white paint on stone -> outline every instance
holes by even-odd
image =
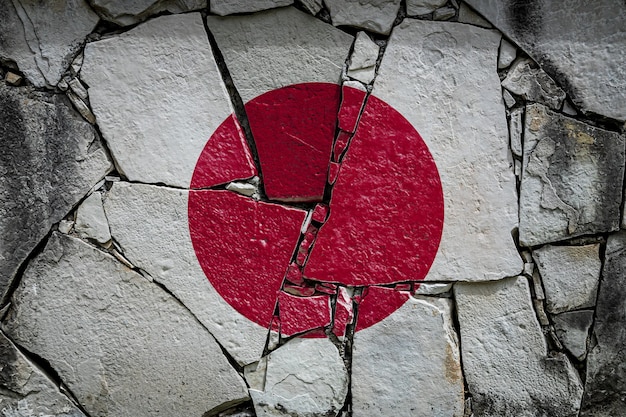
[[[248,398],[244,382],[228,362],[215,340],[180,303],[162,289],[119,263],[112,257],[75,238],[53,232],[44,252],[32,261],[12,299],[13,303],[2,329],[27,350],[46,359],[90,415],[132,416],[149,415],[171,416],[190,415],[200,416],[216,408],[244,401]]]
[[[505,416],[532,417],[540,415],[555,417],[576,417],[583,392],[582,384],[577,373],[564,354],[555,353],[548,355],[546,342],[533,310],[527,278],[517,277],[489,283],[457,283],[454,288],[461,334],[461,342],[464,374],[471,394],[474,416]]]
[[[418,288],[416,289],[415,293],[421,295],[439,295],[444,294],[448,292],[452,289],[452,283],[432,283],[424,282],[419,284]]]
[[[452,302],[448,299],[418,296],[408,301],[394,313],[382,321],[354,335],[352,363],[352,407],[354,417],[393,415],[398,416],[463,416],[464,406],[464,388],[457,337],[452,322]]]
[[[202,9],[206,8],[207,0],[101,0],[91,0],[92,6],[104,19],[122,26],[132,25],[145,20],[152,15],[167,12],[175,14],[189,11]]]
[[[244,103],[261,94],[274,89],[294,84],[308,82],[321,82],[338,83],[341,78],[342,69],[353,41],[353,37],[309,15],[294,8],[284,8],[252,15],[225,17],[207,16],[208,27],[215,38],[218,46],[223,55],[235,85]]]
[[[407,0],[406,4],[407,12],[408,16],[416,16],[423,15],[431,13],[440,7],[446,4],[447,0]]]
[[[509,158],[507,125],[496,66],[500,36],[495,32],[468,25],[407,19],[395,28],[384,56],[372,93],[391,105],[410,121],[423,138],[434,158],[442,183],[445,208],[443,234],[438,253],[426,279],[443,281],[452,280],[490,280],[518,274],[522,269],[522,261],[517,252],[511,233],[517,225],[517,203],[515,179]]]
[[[123,249],[125,255],[133,264],[149,273],[153,279],[166,287],[206,326],[225,349],[242,365],[258,361],[262,354],[267,334],[267,330],[246,318],[231,307],[210,284],[198,262],[190,239],[187,213],[188,199],[188,191],[156,186],[116,182],[107,195],[104,205],[106,214],[109,221],[112,235]]]
[[[481,16],[479,15],[465,3],[461,3],[459,7],[458,17],[458,21],[462,23],[466,23],[485,28],[492,28],[492,25]]]
[[[587,339],[593,320],[594,310],[583,310],[563,313],[553,316],[554,325],[557,336],[567,350],[579,360],[584,360],[587,353]]]
[[[547,310],[552,313],[557,313],[584,308],[594,307],[595,303],[601,269],[601,261],[599,255],[600,244],[580,246],[558,246],[546,245],[539,249],[533,251],[533,257],[540,272],[545,292]]]
[[[553,79],[540,68],[535,68],[533,61],[523,58],[516,61],[508,72],[507,76],[502,82],[502,86],[512,93],[522,97],[526,100],[543,104],[548,106],[553,109],[559,110],[565,98],[565,92],[555,83]]]
[[[515,59],[517,55],[517,50],[516,46],[511,43],[503,38],[501,41],[498,60],[498,69],[503,69],[509,67]]]
[[[191,14],[164,16],[149,21],[129,31],[113,37],[87,44],[81,77],[89,86],[90,101],[102,133],[117,163],[118,168],[129,180],[150,183],[162,183],[179,187],[188,187],[197,159],[210,136],[233,110],[212,54],[200,13]]]
[[[256,0],[252,1],[248,0],[209,0],[209,12],[222,16],[238,13],[246,13],[255,12],[292,5],[294,0]]]
[[[327,416],[335,416],[343,406],[348,390],[348,374],[343,361],[337,349],[331,341],[325,338],[294,338],[268,355],[266,360],[265,381],[263,390],[250,389],[250,394],[258,417],[300,416],[304,417]]]
[[[347,74],[349,76],[362,82],[367,85],[372,82],[375,76],[375,68],[379,53],[379,46],[371,40],[367,34],[361,31],[357,34],[354,46],[354,50],[350,58],[350,63]]]
[[[102,195],[98,192],[94,192],[83,201],[76,211],[76,216],[74,230],[80,237],[85,238],[92,239],[101,244],[105,244],[111,240],[111,235],[109,229],[108,222],[104,210],[102,202]]]
[[[324,0],[330,12],[332,24],[336,26],[350,26],[369,31],[381,34],[389,34],[391,30],[393,23],[397,16],[401,5],[401,0]]]

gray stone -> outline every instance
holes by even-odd
[[[545,292],[547,310],[552,313],[556,313],[590,307],[594,307],[601,269],[601,261],[599,256],[600,244],[581,246],[555,246],[547,245],[532,252],[541,276]]]
[[[558,417],[576,417],[584,389],[577,373],[565,355],[557,353],[548,355],[546,342],[534,313],[527,278],[517,277],[489,283],[457,283],[454,288],[461,334],[461,342],[464,374],[472,397],[473,411],[475,416]]]
[[[43,373],[38,366],[29,361],[4,334],[0,331],[0,411],[4,417],[28,417],[33,416],[58,417],[84,417],[83,413],[65,396],[59,391],[54,382]]]
[[[89,6],[85,0],[51,0],[44,2],[25,0],[6,0],[0,12],[0,58],[14,60],[28,80],[38,87],[55,86],[59,81],[71,62],[75,54],[80,48],[85,38],[95,27],[99,19]]]
[[[75,232],[81,237],[91,239],[101,244],[107,244],[111,239],[111,235],[109,229],[108,222],[104,210],[102,202],[102,195],[98,192],[94,192],[81,203],[76,212],[76,216],[74,228]]]
[[[294,8],[285,8],[246,16],[236,16],[224,18],[209,16],[207,22],[210,30],[214,36],[242,100],[246,102],[259,95],[271,90],[293,84],[307,82],[323,82],[336,83],[340,81],[343,67],[354,38],[346,33]]]
[[[587,353],[587,339],[589,331],[593,321],[593,316],[594,312],[590,310],[567,312],[553,316],[554,325],[558,338],[569,352],[579,360],[583,361]]]
[[[511,108],[512,107],[516,104],[516,100],[515,99],[510,93],[510,92],[505,89],[503,91],[503,99],[505,104],[507,108]]]
[[[108,173],[112,168],[95,130],[74,111],[66,98],[62,95],[37,92],[27,87],[8,87],[2,84],[0,90],[0,138],[3,147],[0,153],[0,268],[0,304],[19,266],[49,231],[53,224],[58,222],[80,201],[90,188]]]
[[[323,0],[302,0],[298,1],[312,14],[315,15],[322,9],[323,5]]]
[[[502,82],[502,86],[512,93],[520,96],[526,100],[539,103],[544,104],[553,109],[559,110],[565,98],[565,93],[544,71],[539,68],[534,68],[534,63],[527,59],[519,59],[514,63],[506,77]]]
[[[369,31],[381,34],[389,34],[393,24],[398,14],[401,4],[401,0],[324,0],[330,12],[332,24],[335,26],[350,26]]]
[[[424,282],[419,284],[419,285],[415,291],[416,294],[423,295],[439,295],[447,293],[451,291],[453,283],[432,283]]]
[[[91,0],[91,4],[96,11],[104,19],[122,26],[132,25],[145,20],[149,17],[153,15],[165,12],[174,13],[172,14],[207,8],[207,0]]]
[[[406,4],[407,12],[408,16],[416,16],[423,15],[431,13],[440,7],[446,4],[447,0],[407,0]]]
[[[519,233],[520,243],[525,246],[532,246],[582,235],[612,231],[619,229],[624,167],[624,135],[594,127],[555,113],[540,105],[531,105],[526,108],[524,139],[524,163],[520,194],[520,224]]]
[[[500,45],[500,49],[498,59],[498,69],[508,68],[515,59],[517,54],[517,50],[516,46],[510,43],[510,42],[503,38]]]
[[[9,71],[10,72],[7,72],[4,78],[5,82],[10,85],[13,86],[18,86],[22,83],[23,79],[23,77],[19,75]]]
[[[372,93],[395,108],[415,127],[428,147],[437,166],[443,187],[444,209],[444,226],[438,253],[426,279],[440,281],[473,280],[491,280],[519,274],[523,266],[511,234],[517,226],[517,210],[516,183],[509,158],[508,131],[499,78],[495,67],[500,40],[496,32],[472,26],[449,22],[435,22],[407,19],[393,30],[381,64]]]
[[[393,415],[398,416],[463,416],[464,404],[464,388],[458,343],[452,320],[452,303],[449,299],[415,296],[387,318],[371,327],[358,331],[354,336],[352,363],[352,408],[354,417]]]
[[[19,344],[48,361],[88,413],[93,416],[128,416],[151,415],[169,416],[192,415],[200,416],[209,411],[246,400],[248,396],[244,382],[230,365],[216,342],[188,311],[170,295],[154,284],[119,263],[112,257],[75,238],[53,233],[45,249],[29,266],[12,299],[12,307],[3,326],[4,331]]]
[[[456,12],[455,8],[449,7],[443,7],[445,8],[440,8],[434,11],[433,14],[433,19],[439,21],[446,20],[450,19],[455,16]]]
[[[253,1],[245,0],[209,0],[209,6],[210,12],[222,16],[238,13],[243,13],[256,12],[279,7],[288,6],[292,4],[294,0],[257,0]]]
[[[564,86],[576,105],[585,112],[595,113],[626,121],[626,72],[622,70],[626,65],[626,11],[622,0],[602,0],[569,2],[565,8],[563,3],[547,0],[526,1],[512,0],[467,0],[467,2],[538,62],[541,67]]]
[[[96,120],[95,115],[91,111],[91,110],[85,102],[85,101],[78,96],[72,91],[66,91],[67,96],[74,107],[85,120],[91,124],[95,124]]]
[[[523,133],[523,108],[518,108],[510,111],[509,127],[510,141],[510,145],[512,153],[518,157],[522,157],[523,153],[522,137]]]
[[[379,55],[379,46],[374,43],[365,32],[358,32],[354,45],[354,50],[350,58],[350,63],[347,74],[349,76],[362,82],[367,85],[372,82],[375,76],[376,63]]]
[[[151,20],[117,36],[87,44],[80,77],[89,85],[90,102],[104,138],[107,142],[120,172],[133,182],[159,183],[188,188],[197,159],[210,136],[232,111],[232,107],[213,57],[200,13],[179,15],[164,16]]]
[[[88,93],[86,87],[82,84],[78,78],[73,78],[68,82],[68,86],[71,88],[72,92],[85,101],[88,97]]]
[[[491,28],[493,26],[481,16],[477,14],[474,10],[469,7],[465,3],[461,3],[459,8],[458,17],[458,22],[465,23],[475,25],[481,27],[487,28]]]
[[[587,359],[587,376],[585,386],[585,394],[582,405],[581,416],[588,417],[612,417],[626,414],[626,351],[626,293],[626,232],[622,231],[608,237],[601,283],[598,295],[595,324],[592,331],[590,349]]]
[[[254,403],[256,415],[260,417],[297,416],[301,417],[335,416],[343,406],[348,390],[348,374],[343,361],[337,349],[330,340],[323,338],[295,338],[272,352],[266,357],[265,381],[262,390],[250,389],[250,394]]]

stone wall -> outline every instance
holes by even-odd
[[[132,0],[8,0],[0,10],[0,172],[0,413],[1,417],[208,416],[626,416],[626,238],[623,202],[626,116],[626,6],[623,1],[413,0]]]

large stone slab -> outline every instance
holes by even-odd
[[[91,416],[123,416],[160,415],[164,416],[201,415],[213,409],[246,400],[248,396],[244,382],[231,366],[213,338],[184,307],[158,286],[119,263],[112,257],[75,238],[53,233],[43,253],[30,264],[20,285],[12,298],[13,304],[3,327],[4,331],[18,343],[48,361]]]
[[[257,0],[253,1],[241,0],[209,0],[209,12],[222,16],[238,13],[245,13],[256,12],[269,9],[286,6],[293,4],[293,0]]]
[[[341,72],[354,38],[347,34],[309,15],[294,8],[284,8],[245,16],[219,17],[207,16],[208,27],[214,36],[238,91],[244,103],[261,94],[271,90],[293,84],[308,82],[320,82],[339,83]]]
[[[332,24],[336,26],[351,26],[381,34],[389,34],[393,24],[398,14],[401,4],[401,0],[324,0],[330,12]]]
[[[66,396],[61,393],[53,381],[48,378],[37,366],[27,359],[5,335],[0,332],[0,409],[5,417],[49,416],[54,417],[84,417],[84,415]]]
[[[439,280],[474,280],[497,279],[519,273],[522,267],[511,233],[517,225],[517,202],[514,176],[508,160],[508,132],[499,79],[496,70],[500,36],[495,32],[467,25],[407,19],[394,29],[375,82],[373,93],[399,111],[418,131],[426,143],[436,163],[442,183],[445,208],[443,234],[437,256],[426,279]]]
[[[553,112],[536,103],[526,107],[524,138],[523,168],[520,195],[520,222],[519,233],[520,243],[525,246],[533,246],[587,234],[600,233],[618,230],[621,218],[620,209],[625,159],[624,154],[625,139],[623,135],[591,126]]]
[[[468,0],[467,2],[537,61],[543,69],[559,81],[581,110],[626,121],[626,73],[622,70],[626,65],[626,8],[621,0],[578,1],[570,2],[564,8],[562,3],[548,0],[527,1],[511,0]]]
[[[418,296],[408,301],[388,318],[355,334],[352,357],[352,410],[355,417],[379,415],[410,416],[464,416],[464,387],[457,336],[452,323],[452,303],[449,299]]]
[[[0,58],[14,60],[29,81],[38,87],[55,86],[69,66],[87,36],[95,27],[99,19],[89,6],[86,0],[52,0],[44,2],[25,0],[6,0],[0,12]]]
[[[152,15],[165,12],[174,13],[179,13],[206,8],[207,4],[207,0],[134,0],[130,1],[126,0],[92,0],[91,4],[95,11],[104,19],[122,26],[132,25],[145,20]]]
[[[624,366],[626,362],[626,352],[623,348],[626,344],[626,298],[625,294],[626,284],[626,231],[610,236],[607,242],[606,255],[597,303],[595,324],[592,330],[591,341],[591,348],[587,358],[587,376],[585,386],[585,394],[582,405],[581,416],[590,417],[605,417],[622,415],[626,414],[626,370]]]
[[[4,296],[10,283],[20,265],[49,231],[53,224],[59,222],[112,167],[93,127],[82,119],[64,96],[37,92],[28,87],[10,88],[0,82],[0,141],[2,145],[0,156],[0,282],[0,301]]]
[[[522,417],[545,416],[557,417],[564,416],[573,417],[577,416],[583,389],[579,376],[564,354],[556,353],[548,354],[546,342],[532,306],[528,281],[523,276],[490,283],[457,283],[454,288],[460,326],[464,374],[471,394],[474,414],[482,416],[518,416]]]
[[[208,139],[233,110],[212,54],[200,13],[158,17],[120,35],[86,45],[81,77],[89,86],[90,101],[99,126],[121,173],[130,180],[149,183],[160,183],[180,187],[188,187],[197,160]]]

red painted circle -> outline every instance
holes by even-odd
[[[435,258],[443,230],[443,197],[441,183],[435,163],[425,143],[415,129],[400,113],[378,98],[370,96],[365,106],[356,132],[341,165],[330,202],[330,217],[321,228],[304,271],[305,276],[314,280],[352,286],[385,285],[423,280]],[[203,190],[219,183],[250,177],[254,172],[239,127],[231,115],[211,136],[197,163],[192,180],[189,198],[189,225],[191,238],[199,263],[213,286],[232,307],[247,318],[265,327],[269,326],[282,282],[300,233],[301,212],[280,202],[262,203],[227,191]],[[342,94],[339,86],[323,83],[305,83],[270,91],[245,104],[256,143],[267,193],[270,198],[282,201],[316,201],[320,199],[327,172],[337,170],[329,166],[338,109]],[[407,293],[372,286],[359,305],[358,330],[371,326],[398,309],[408,298]],[[351,126],[359,112],[365,94],[357,90],[344,88],[340,127]]]

